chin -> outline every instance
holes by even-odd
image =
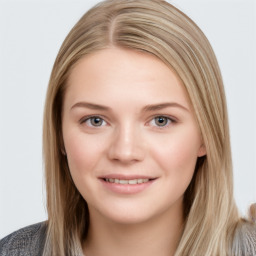
[[[149,221],[151,221],[156,218],[160,218],[171,210],[170,208],[163,205],[159,205],[151,203],[143,204],[143,202],[128,202],[120,204],[120,203],[109,204],[105,205],[98,208],[94,208],[89,206],[89,210],[91,218],[114,223],[119,224],[127,225],[147,223]]]
[[[120,213],[120,211],[118,215],[114,214],[105,217],[109,217],[107,218],[114,223],[121,225],[127,225],[140,224],[144,223],[148,221],[153,217],[145,214],[136,214],[128,212]]]

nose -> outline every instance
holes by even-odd
[[[113,130],[114,135],[112,137],[111,143],[109,148],[108,151],[108,155],[109,159],[117,161],[124,164],[129,164],[135,162],[141,161],[144,159],[145,155],[144,145],[142,139],[139,129],[137,129],[131,125],[127,125],[125,126],[117,128],[114,132]]]

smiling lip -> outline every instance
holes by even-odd
[[[136,175],[127,175],[111,174],[99,178],[105,188],[115,193],[126,194],[133,194],[141,192],[150,186],[157,178],[148,176]]]

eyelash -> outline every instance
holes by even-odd
[[[153,117],[152,117],[148,123],[149,124],[154,121],[156,121],[157,118],[162,118],[167,120],[167,124],[163,125],[164,126],[158,125],[151,125],[158,128],[163,129],[170,126],[172,124],[177,123],[177,121],[175,119],[168,116],[162,115],[157,115]],[[80,120],[80,124],[83,124],[89,121],[90,121],[90,125],[86,124],[90,127],[95,128],[102,127],[101,123],[99,126],[95,125],[92,125],[92,120],[97,118],[101,120],[100,121],[105,123],[104,127],[107,123],[104,119],[103,117],[97,115],[93,115],[91,116],[87,116],[83,118]]]
[[[175,119],[168,116],[162,115],[158,115],[156,116],[155,116],[151,119],[149,123],[154,122],[156,122],[157,117],[158,118],[162,118],[166,120],[167,120],[167,124],[163,125],[164,126],[158,125],[152,125],[158,128],[163,129],[168,127],[172,124],[176,123],[177,121]]]
[[[97,118],[106,123],[106,122],[103,117],[97,115],[93,115],[91,116],[87,116],[83,118],[80,120],[80,124],[87,123],[85,122],[90,121],[90,125],[86,124],[90,127],[91,127],[95,128],[100,127],[103,125],[97,126],[95,126],[91,124],[91,122],[92,120]]]

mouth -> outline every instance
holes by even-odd
[[[146,178],[132,179],[126,179],[110,178],[104,178],[102,179],[106,182],[112,183],[125,185],[126,184],[133,185],[146,183],[150,181],[155,180],[155,179]]]
[[[145,190],[153,184],[157,178],[150,177],[146,176],[138,176],[114,175],[109,175],[104,177],[100,177],[100,180],[104,187],[112,192],[119,194],[135,194],[141,192]]]

